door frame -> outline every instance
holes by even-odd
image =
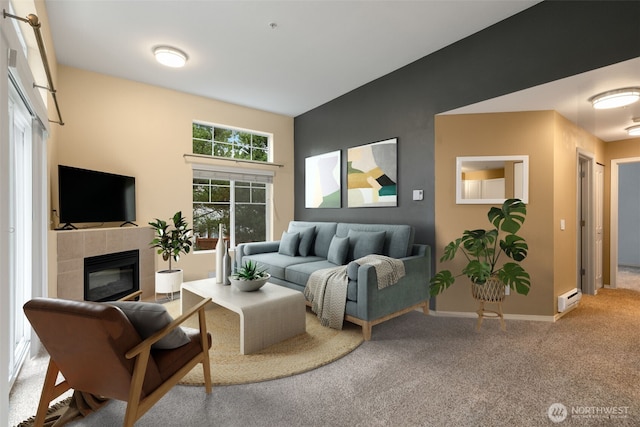
[[[605,165],[596,161],[594,173],[594,220],[593,229],[594,233],[595,269],[594,283],[596,291],[604,287],[604,205]]]
[[[595,278],[595,231],[594,222],[595,216],[594,187],[595,155],[578,147],[576,154],[577,158],[576,167],[577,184],[576,203],[576,231],[577,247],[576,254],[577,266],[576,288],[587,294],[596,295]],[[582,168],[583,163],[585,166],[584,177],[581,176]],[[584,226],[581,225],[584,220]],[[581,271],[584,267],[584,273]]]
[[[612,289],[617,287],[618,266],[618,242],[619,238],[618,221],[618,210],[619,172],[619,165],[626,163],[636,163],[640,162],[640,157],[632,157],[628,158],[611,159],[611,164],[610,204],[610,242],[609,246],[610,258],[610,272],[609,285]]]

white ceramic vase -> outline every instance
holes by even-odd
[[[223,253],[225,245],[223,239],[223,225],[219,223],[219,228],[218,239],[215,250],[216,262],[216,284],[224,284],[223,271],[223,259],[224,253]]]
[[[227,246],[225,241],[223,247],[222,268],[222,279],[223,277],[222,283],[225,285],[230,285],[229,277],[231,273],[231,260]]]

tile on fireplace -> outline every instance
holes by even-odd
[[[73,259],[83,258],[84,246],[84,241],[83,234],[73,231],[57,231],[57,257],[58,261],[61,261]]]
[[[59,273],[57,277],[58,284],[57,295],[58,298],[81,301],[84,300],[84,274],[82,269],[63,273]]]
[[[105,254],[107,252],[106,239],[106,230],[89,230],[84,233],[84,257],[88,257]]]

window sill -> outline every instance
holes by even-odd
[[[273,169],[283,167],[284,165],[276,163],[270,162],[266,162],[251,160],[239,159],[215,156],[204,155],[198,154],[183,154],[184,159],[188,163],[210,164],[211,165],[228,164],[232,163],[236,164],[240,163],[244,164],[260,166],[265,166],[269,169]]]

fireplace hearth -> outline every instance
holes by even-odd
[[[84,258],[84,299],[87,301],[111,301],[116,300],[140,289],[139,282],[139,249]]]

